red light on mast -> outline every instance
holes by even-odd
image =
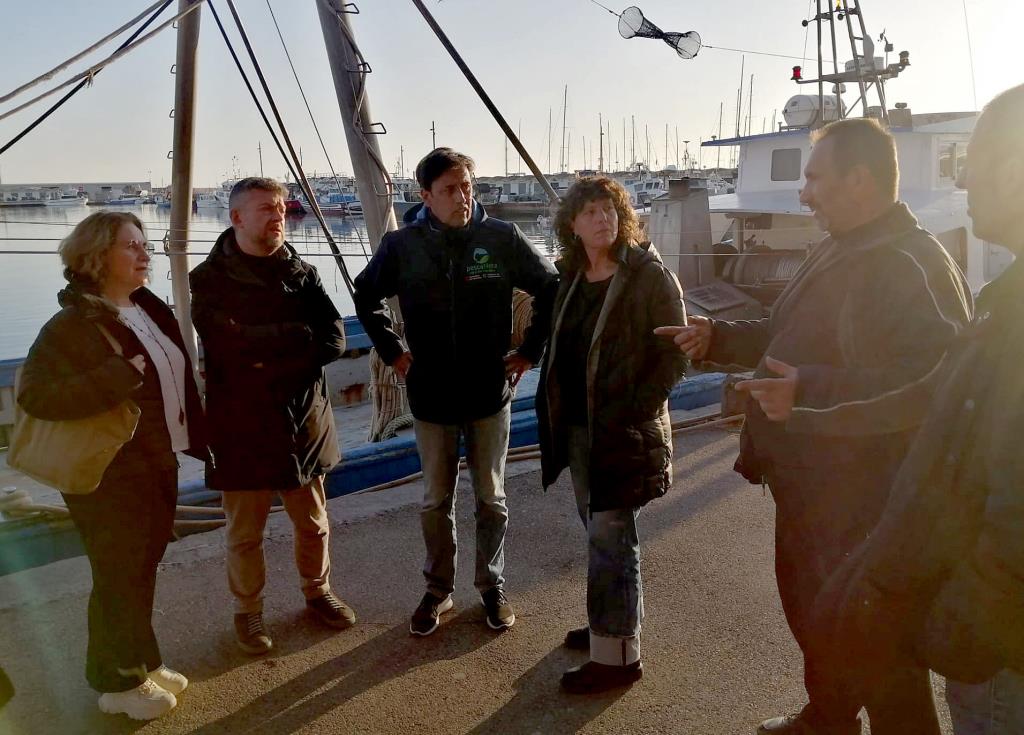
[[[792,75],[791,80],[796,82],[802,81],[802,67],[798,65],[792,67]]]

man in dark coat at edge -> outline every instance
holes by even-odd
[[[330,590],[329,529],[323,475],[341,459],[323,367],[345,352],[344,325],[312,265],[303,262],[284,238],[285,187],[271,178],[240,179],[231,190],[229,203],[232,226],[219,237],[208,258],[191,272],[192,318],[205,350],[207,413],[215,464],[207,464],[207,486],[220,491],[227,521],[227,569],[230,588],[236,600],[234,621],[239,648],[250,654],[264,654],[273,647],[262,616],[265,579],[263,533],[274,496],[279,494],[294,527],[296,563],[308,609],[324,623],[342,629],[355,623],[355,613]]]
[[[377,252],[355,282],[355,309],[382,360],[405,379],[426,488],[420,514],[427,557],[423,569],[427,590],[412,617],[410,634],[427,637],[439,627],[440,615],[452,609],[456,567],[455,495],[458,477],[460,437],[464,441],[476,502],[476,552],[474,584],[481,597],[489,627],[504,631],[515,623],[514,610],[504,590],[504,540],[509,520],[504,489],[504,470],[509,438],[511,389],[525,370],[540,360],[557,279],[555,267],[528,241],[516,225],[489,217],[472,195],[473,159],[448,148],[437,148],[422,159],[415,170],[424,203],[405,213],[406,227],[385,235]],[[531,323],[518,350],[510,353],[513,288],[521,289],[535,297]],[[395,329],[384,300],[397,295],[404,321],[406,347]]]
[[[756,367],[754,379],[737,383],[737,390],[748,393],[737,470],[752,483],[767,483],[776,505],[775,569],[783,610],[804,657],[804,679],[809,701],[800,713],[763,721],[758,733],[799,735],[860,733],[860,705],[867,706],[873,733],[909,733],[902,726],[935,713],[928,671],[900,659],[866,686],[867,698],[843,681],[841,665],[817,648],[811,617],[814,599],[829,575],[872,528],[886,502],[893,477],[921,420],[948,347],[969,320],[970,297],[964,277],[950,257],[897,198],[898,171],[894,138],[874,120],[849,118],[815,131],[800,198],[829,236],[817,245],[773,306],[769,317],[760,320],[729,322],[692,316],[689,326],[664,329],[691,358],[719,364]]]
[[[834,575],[816,603],[825,633],[845,643],[840,652],[848,666],[863,667],[867,677],[887,660],[862,655],[881,646],[908,652],[922,664],[947,677],[946,695],[956,735],[1007,735],[1024,732],[1024,455],[1020,447],[1024,424],[1024,266],[1019,259],[979,293],[975,319],[945,361],[936,398],[895,481],[888,505],[871,536]],[[1024,84],[1001,94],[987,106],[977,122],[957,182],[966,191],[974,236],[1003,246],[1019,258],[1024,251],[1024,232],[1019,217],[1024,202],[1024,91]]]

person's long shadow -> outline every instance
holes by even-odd
[[[441,630],[428,638],[412,641],[407,622],[398,625],[340,656],[331,659],[264,694],[257,700],[224,717],[192,731],[191,735],[210,735],[227,732],[244,732],[255,735],[277,735],[294,732],[344,703],[379,685],[402,676],[418,667],[438,661],[455,659],[468,654],[494,640],[496,634],[481,624],[479,610],[467,609],[444,622]],[[313,697],[308,695],[325,687],[322,692]]]
[[[571,657],[564,648],[556,648],[516,680],[514,685],[516,692],[510,701],[466,735],[492,735],[497,732],[506,735],[531,735],[538,732],[576,732],[611,706],[627,692],[626,688],[595,695],[568,695],[559,690],[560,677],[570,664],[582,664],[586,657]],[[581,658],[575,662],[570,658]]]

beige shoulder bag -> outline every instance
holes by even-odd
[[[136,429],[141,412],[133,401],[127,399],[116,407],[94,416],[71,420],[49,421],[37,418],[25,413],[15,400],[15,422],[7,458],[8,466],[39,482],[68,494],[87,494],[95,491],[111,461],[123,445],[131,439]],[[97,327],[118,356],[124,356],[121,346],[105,327],[97,323]],[[15,396],[20,375],[20,369],[15,380]]]

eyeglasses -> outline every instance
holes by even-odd
[[[149,250],[149,245],[148,241],[141,241],[133,239],[123,244],[124,248],[138,254],[148,254]]]

